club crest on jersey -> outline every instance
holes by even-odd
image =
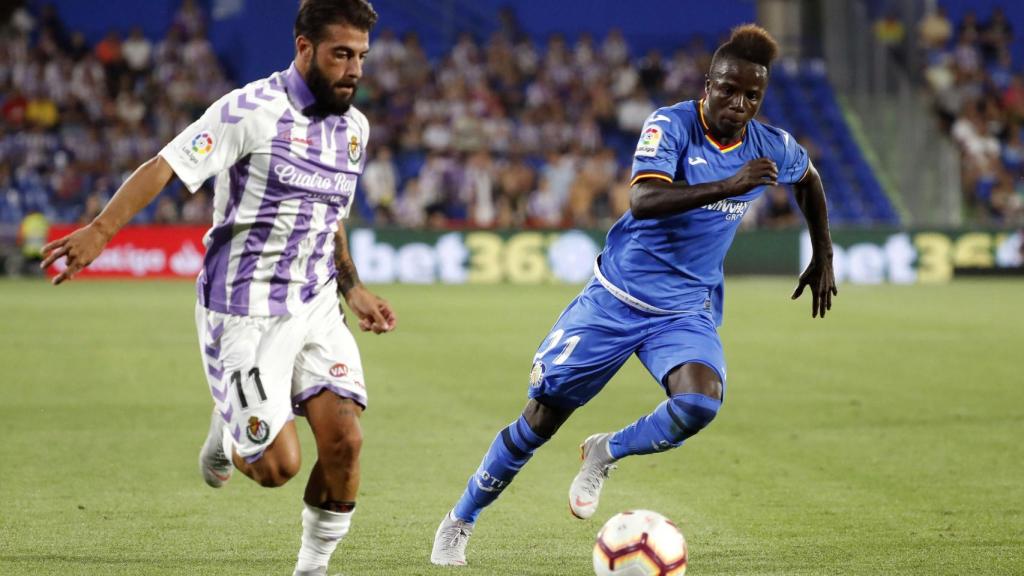
[[[343,363],[336,363],[331,367],[329,371],[332,377],[341,378],[347,376],[349,371],[347,365]]]
[[[543,380],[545,369],[544,364],[539,361],[534,363],[530,375],[530,385],[535,386],[539,385]]]
[[[646,125],[642,133],[640,140],[636,149],[635,156],[640,157],[654,157],[657,153],[663,133],[662,129],[658,126],[654,125]]]
[[[269,436],[269,425],[264,421],[255,416],[251,416],[246,427],[246,435],[249,440],[257,444],[262,444],[266,442]]]
[[[354,164],[358,163],[362,156],[362,148],[358,136],[354,135],[350,137],[350,140],[348,146],[348,157],[350,162]]]

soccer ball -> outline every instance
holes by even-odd
[[[685,573],[687,562],[687,547],[684,536],[672,522],[658,513],[646,510],[635,510],[620,513],[612,517],[599,531],[593,550],[594,571],[597,576],[681,576]]]

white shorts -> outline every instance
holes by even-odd
[[[304,401],[325,390],[354,401],[366,408],[367,398],[360,356],[355,339],[344,324],[337,295],[326,288],[297,314],[274,317],[256,317],[231,315],[209,310],[196,303],[196,321],[204,369],[215,404],[226,423],[239,455],[250,461],[257,460],[287,422],[293,419],[293,414],[304,415]]]

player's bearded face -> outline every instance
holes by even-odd
[[[317,52],[315,48],[308,73],[307,84],[315,98],[319,109],[326,114],[341,115],[347,112],[350,107],[358,88],[358,80],[344,77],[337,79],[329,78],[318,63]]]

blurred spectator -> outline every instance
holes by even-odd
[[[945,48],[952,37],[952,25],[947,16],[945,9],[941,7],[930,9],[918,24],[918,33],[920,45],[927,50],[935,50]]]
[[[903,21],[894,13],[890,12],[878,20],[874,23],[874,32],[876,40],[881,44],[889,48],[894,48],[899,46],[904,40],[906,33]]]
[[[637,88],[630,96],[619,104],[617,111],[618,126],[621,131],[634,134],[639,134],[647,118],[653,113],[656,108],[646,92],[641,88]]]
[[[100,214],[105,203],[105,199],[97,191],[86,196],[84,208],[77,221],[78,224],[83,225],[89,224],[93,220]]]
[[[983,57],[987,60],[993,60],[1000,51],[1010,46],[1013,39],[1013,29],[1011,24],[1007,18],[1002,7],[997,6],[994,9],[990,19],[981,27],[979,39]]]
[[[205,19],[202,11],[198,3],[194,0],[183,0],[182,5],[176,13],[174,17],[173,26],[181,31],[185,37],[192,37],[205,27]]]
[[[467,163],[463,181],[463,189],[460,196],[465,199],[469,209],[469,220],[475,225],[485,227],[492,226],[497,217],[494,194],[494,170],[492,158],[488,152],[483,149],[472,154]]]
[[[537,189],[531,192],[528,203],[528,220],[531,225],[546,227],[557,227],[563,225],[563,207],[557,195],[551,188],[548,178],[541,177]]]
[[[657,50],[652,48],[639,64],[640,83],[649,94],[655,92],[660,88],[664,81],[666,74],[665,67],[662,61],[662,54]]]
[[[524,225],[527,219],[527,207],[530,193],[534,191],[536,184],[536,174],[526,161],[524,156],[518,155],[513,157],[499,170],[497,184],[498,191],[496,223],[500,228],[519,227]]]
[[[213,205],[211,195],[207,192],[205,188],[200,188],[196,193],[192,194],[184,203],[181,210],[181,218],[184,223],[194,225],[205,225],[212,221],[213,213]]]
[[[20,272],[41,276],[42,272],[38,265],[42,258],[42,248],[46,243],[49,231],[49,221],[42,213],[34,212],[25,216],[18,227],[17,243],[20,247],[22,260]]]
[[[133,29],[130,36],[124,41],[121,47],[123,57],[129,71],[137,77],[146,71],[150,64],[153,48],[152,44],[143,34],[141,27],[136,26]]]
[[[583,162],[576,180],[570,189],[569,206],[570,216],[574,226],[591,227],[597,224],[598,219],[609,215],[609,196],[618,174],[618,167],[613,150],[605,148],[599,154],[588,156]]]
[[[179,222],[180,219],[177,207],[173,199],[165,193],[158,197],[156,204],[156,208],[153,220],[153,224],[171,224]]]
[[[604,41],[601,50],[604,61],[609,65],[613,67],[619,66],[625,64],[628,60],[630,55],[628,46],[620,29],[614,28],[609,31]]]
[[[770,229],[793,228],[801,225],[802,220],[790,201],[790,192],[783,186],[773,186],[766,191],[758,213],[756,217],[759,226]]]
[[[626,166],[622,169],[612,187],[610,197],[610,205],[611,211],[609,215],[612,220],[617,219],[630,209],[630,189],[631,167]]]
[[[409,179],[406,183],[398,200],[394,213],[396,221],[400,226],[411,228],[418,228],[423,226],[425,219],[425,212],[427,204],[426,199],[423,194],[418,179],[414,177]]]
[[[381,146],[370,156],[361,179],[366,195],[366,199],[371,209],[389,212],[397,196],[398,178],[397,169],[393,161],[391,149],[386,146]]]
[[[1018,223],[1022,218],[1020,188],[1024,147],[1021,138],[1021,124],[1024,120],[1024,82],[1012,57],[1010,46],[1013,36],[1012,26],[1001,9],[996,7],[988,21],[981,25],[973,10],[967,13],[957,27],[955,44],[949,49],[944,14],[938,11],[921,22],[921,45],[928,63],[923,76],[935,96],[936,110],[962,154],[962,190],[965,205],[975,220],[1004,225]]]

